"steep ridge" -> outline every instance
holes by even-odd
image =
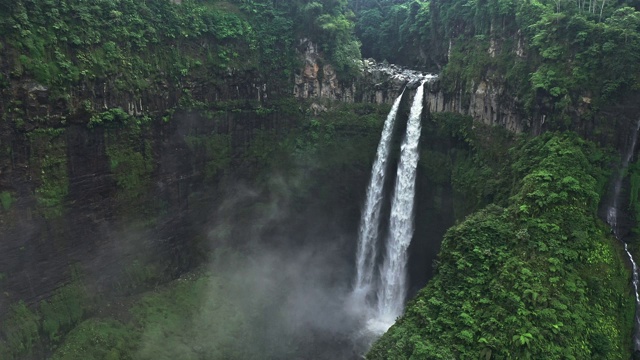
[[[596,216],[596,209],[607,177],[606,166],[601,150],[573,134],[547,134],[528,140],[523,139],[506,154],[500,155],[506,162],[498,174],[486,173],[483,181],[498,181],[495,189],[509,189],[500,206],[491,205],[469,216],[462,222],[447,231],[438,257],[435,275],[408,305],[404,314],[372,348],[367,357],[371,359],[405,358],[416,357],[434,359],[487,356],[544,358],[564,354],[587,359],[617,359],[630,357],[635,296],[629,291],[629,274],[622,249]]]

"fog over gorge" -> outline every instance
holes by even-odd
[[[230,192],[214,215],[221,221],[214,221],[207,237],[213,246],[211,258],[203,269],[206,281],[198,297],[197,310],[185,324],[186,332],[177,338],[167,337],[150,332],[143,333],[144,345],[140,353],[147,358],[175,358],[170,350],[177,343],[192,350],[195,356],[200,353],[211,358],[270,359],[317,359],[354,358],[356,351],[352,336],[356,319],[344,306],[350,288],[352,265],[345,252],[352,246],[348,237],[330,228],[298,234],[287,228],[291,212],[292,190],[295,186],[282,177],[274,176],[268,189],[258,192],[241,187]],[[232,222],[242,212],[243,219],[241,225]],[[329,223],[315,217],[307,222]],[[255,202],[265,196],[265,202]]]

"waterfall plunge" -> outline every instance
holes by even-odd
[[[418,147],[421,130],[421,118],[423,105],[424,85],[428,78],[418,86],[411,108],[406,133],[402,145],[391,209],[390,228],[385,247],[386,252],[380,271],[380,277],[374,304],[367,303],[367,297],[372,293],[374,285],[374,274],[376,266],[378,232],[380,219],[380,210],[383,197],[383,187],[394,124],[401,96],[395,102],[385,122],[372,171],[371,181],[367,191],[367,196],[360,225],[359,239],[356,257],[356,277],[352,299],[361,307],[365,309],[367,320],[367,330],[377,336],[387,330],[402,313],[407,290],[407,250],[414,232],[414,206],[416,171],[419,156]]]
[[[391,326],[397,317],[401,315],[407,290],[407,261],[408,257],[407,250],[414,232],[414,204],[416,173],[419,156],[419,151],[418,147],[421,130],[421,117],[423,105],[424,81],[417,90],[411,108],[405,137],[402,144],[391,211],[389,235],[386,244],[386,252],[380,274],[380,285],[378,289],[378,319],[384,324],[388,324],[387,328]]]
[[[357,251],[356,256],[356,277],[354,287],[354,295],[360,302],[364,303],[372,288],[374,283],[374,277],[375,263],[377,255],[377,241],[379,234],[380,215],[383,197],[383,188],[389,154],[391,141],[397,113],[403,93],[397,97],[385,121],[373,166],[369,185],[368,185],[365,204],[361,218]]]
[[[618,221],[621,191],[625,172],[633,156],[637,142],[640,129],[640,119],[636,125],[635,131],[632,134],[632,141],[622,162],[615,181],[613,191],[612,203],[607,210],[607,222],[611,227],[616,238],[623,243],[625,251],[629,259],[632,266],[632,284],[634,289],[636,302],[635,327],[633,337],[634,347],[634,351],[640,351],[640,316],[639,312],[640,306],[639,283],[638,266],[628,248],[628,244],[623,241]]]

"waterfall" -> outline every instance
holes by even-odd
[[[633,133],[631,143],[623,160],[619,171],[615,180],[613,191],[612,203],[607,210],[607,222],[611,227],[616,238],[623,243],[625,251],[629,259],[632,266],[632,283],[635,294],[636,305],[635,324],[633,337],[634,347],[634,351],[640,351],[640,310],[639,279],[637,264],[628,248],[628,244],[623,241],[618,222],[620,200],[622,185],[626,170],[633,156],[638,138],[638,133],[640,129],[640,120],[639,120]]]
[[[367,189],[366,200],[360,223],[358,244],[356,252],[356,275],[353,291],[346,304],[367,323],[362,332],[366,342],[378,337],[388,329],[402,313],[407,291],[407,272],[408,248],[414,233],[414,203],[417,167],[419,155],[418,148],[421,130],[421,122],[425,83],[436,77],[432,75],[416,75],[408,81],[414,84],[420,83],[414,96],[407,123],[406,133],[402,143],[391,207],[389,233],[384,244],[385,254],[381,265],[377,263],[377,255],[381,209],[384,198],[383,188],[395,120],[401,100],[402,94],[396,99],[384,125],[372,170],[371,179]],[[376,269],[379,269],[379,277],[376,276]]]
[[[380,274],[380,284],[378,290],[378,320],[389,327],[402,312],[407,290],[407,261],[408,257],[407,250],[412,238],[414,230],[414,204],[416,173],[419,156],[419,151],[418,147],[421,130],[421,119],[423,104],[424,82],[421,83],[416,92],[410,112],[406,133],[401,148],[400,161],[398,167],[395,188],[392,201],[389,235],[386,244],[386,252]]]
[[[383,197],[383,188],[390,148],[390,144],[392,137],[397,113],[403,93],[401,93],[395,101],[385,121],[373,166],[370,181],[367,190],[365,203],[360,222],[358,243],[356,257],[356,277],[354,287],[354,294],[360,301],[364,301],[371,290],[374,280],[374,275],[375,263],[377,255],[377,246],[381,209]]]

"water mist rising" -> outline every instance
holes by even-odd
[[[395,101],[385,121],[372,170],[370,182],[367,189],[366,198],[360,223],[358,244],[356,256],[356,277],[354,287],[354,295],[362,302],[366,301],[367,296],[371,290],[374,283],[374,276],[375,262],[377,255],[377,243],[379,232],[380,215],[383,197],[383,187],[390,150],[390,144],[392,137],[397,113],[403,93],[401,93]]]
[[[405,137],[402,144],[391,211],[389,235],[386,245],[386,252],[380,274],[380,285],[378,289],[378,320],[389,327],[402,312],[407,290],[407,261],[408,257],[407,250],[414,233],[414,205],[416,174],[419,155],[418,145],[421,132],[421,118],[423,105],[424,81],[418,88],[411,108]]]
[[[640,129],[640,120],[639,120],[633,133],[631,143],[623,160],[615,181],[613,191],[612,201],[607,210],[607,222],[611,227],[615,237],[623,243],[625,251],[629,259],[632,266],[632,284],[634,289],[636,302],[635,327],[633,337],[634,347],[634,351],[640,351],[640,316],[639,312],[640,308],[639,281],[638,269],[637,264],[628,248],[628,244],[623,241],[618,221],[621,191],[625,172],[633,156],[638,138],[638,133]]]

